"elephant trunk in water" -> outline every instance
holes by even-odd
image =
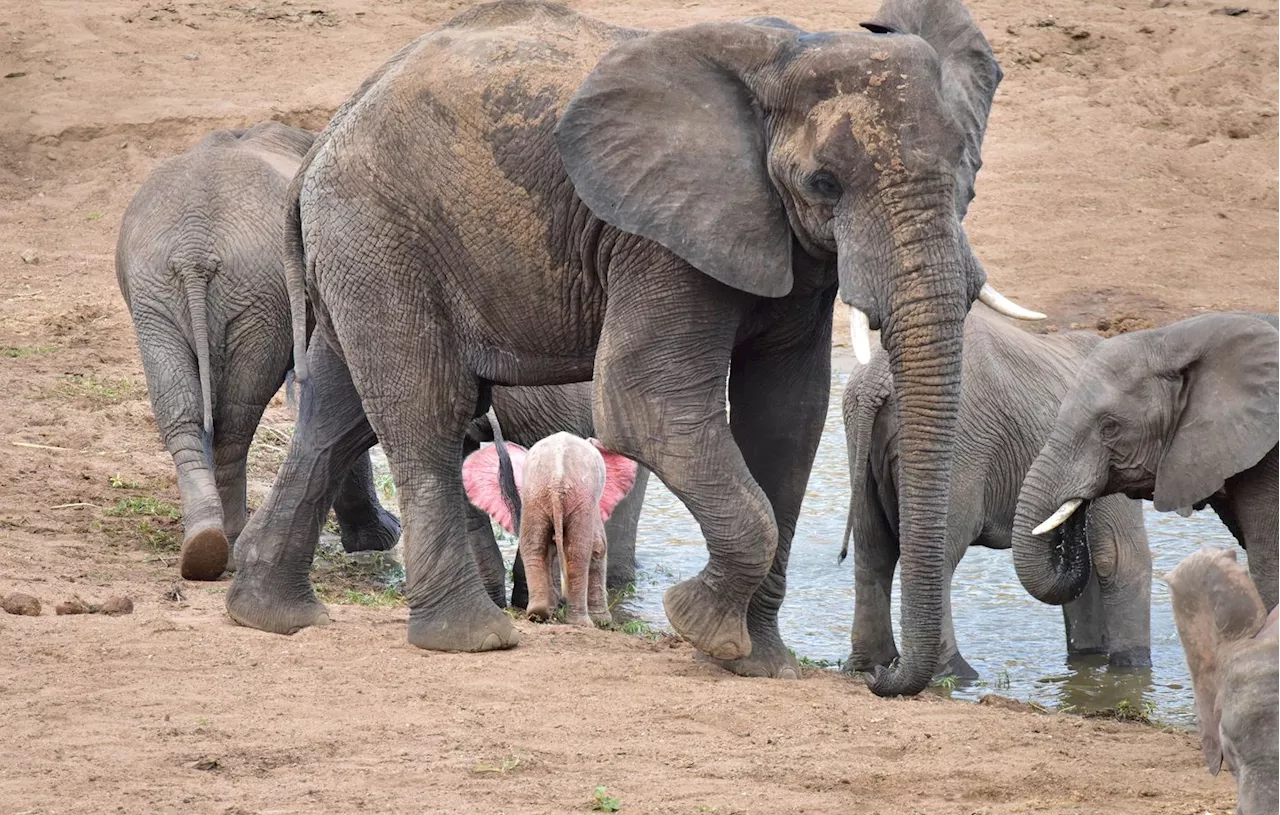
[[[1026,475],[1020,494],[1013,526],[1012,545],[1015,569],[1021,583],[1030,594],[1042,602],[1061,605],[1076,599],[1085,588],[1091,574],[1091,556],[1086,534],[1089,501],[1097,490],[1074,485],[1077,480],[1048,463],[1055,460],[1069,461],[1078,459],[1055,451],[1056,443],[1052,438]]]

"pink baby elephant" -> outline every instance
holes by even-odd
[[[635,480],[636,464],[625,457],[607,450],[596,441],[561,432],[544,438],[527,450],[518,445],[498,441],[468,456],[463,465],[463,481],[469,500],[514,534],[518,523],[519,548],[529,587],[528,617],[535,619],[549,619],[557,604],[557,593],[547,566],[552,553],[559,561],[560,589],[568,605],[566,622],[577,626],[611,622],[605,587],[607,547],[604,522],[630,490]],[[499,444],[509,453],[515,478],[516,506],[510,506],[501,489]]]

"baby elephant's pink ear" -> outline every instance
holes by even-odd
[[[462,472],[465,491],[470,502],[494,518],[508,532],[516,534],[511,510],[502,497],[499,481],[498,458],[496,447],[490,444],[471,454],[464,460]],[[518,492],[521,488],[523,464],[526,451],[518,445],[507,443],[506,447],[511,458]]]
[[[615,507],[630,491],[634,484],[637,468],[636,463],[628,458],[605,448],[598,440],[591,438],[590,442],[601,454],[604,460],[606,473],[604,490],[599,504],[602,520],[608,520]]]

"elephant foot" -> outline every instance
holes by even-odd
[[[608,610],[601,612],[589,612],[589,618],[596,626],[606,628],[613,626],[613,619],[611,614]]]
[[[306,627],[326,625],[331,621],[324,605],[316,599],[310,585],[306,583],[296,591],[267,593],[249,586],[242,573],[237,575],[227,595],[226,606],[228,613],[237,624],[272,633],[290,635]]]
[[[795,658],[777,635],[770,637],[753,636],[751,652],[748,656],[734,660],[722,660],[700,652],[694,656],[697,661],[713,664],[738,676],[796,680],[800,677],[799,667]]]
[[[1108,658],[1108,670],[1121,669],[1149,669],[1152,665],[1149,647],[1135,647],[1135,648],[1109,653]]]
[[[593,627],[594,623],[591,617],[585,614],[579,614],[566,616],[565,623],[569,625],[583,627]]]
[[[228,564],[230,549],[228,540],[222,529],[217,526],[210,526],[196,531],[185,538],[182,544],[179,557],[179,566],[181,577],[188,580],[209,581],[218,580]]]
[[[513,648],[519,643],[519,633],[508,616],[496,607],[486,594],[478,591],[473,600],[463,600],[456,597],[438,607],[411,609],[408,632],[408,643],[426,650],[453,652],[475,652]]]
[[[979,674],[963,657],[959,652],[955,652],[949,657],[940,661],[935,673],[936,678],[952,676],[957,680],[966,681],[972,681],[979,678]]]
[[[342,519],[338,518],[342,547],[348,553],[374,551],[387,551],[393,548],[401,537],[401,526],[399,520],[385,509],[380,509],[377,518],[365,524],[356,525],[344,523]]]
[[[673,628],[692,643],[700,651],[716,659],[730,661],[742,660],[752,653],[752,643],[747,627],[745,609],[730,609],[723,598],[699,576],[678,583],[666,591],[663,598],[664,610]]]

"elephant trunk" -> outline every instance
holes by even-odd
[[[1085,499],[1055,528],[1040,534],[1034,532],[1060,508],[1066,513],[1077,496],[1067,494],[1062,487],[1068,480],[1065,474],[1052,472],[1047,462],[1059,454],[1050,449],[1052,442],[1033,464],[1026,476],[1020,493],[1013,527],[1012,544],[1015,569],[1021,583],[1032,596],[1044,603],[1062,605],[1075,599],[1083,592],[1091,573],[1091,556],[1086,532],[1089,507]]]

